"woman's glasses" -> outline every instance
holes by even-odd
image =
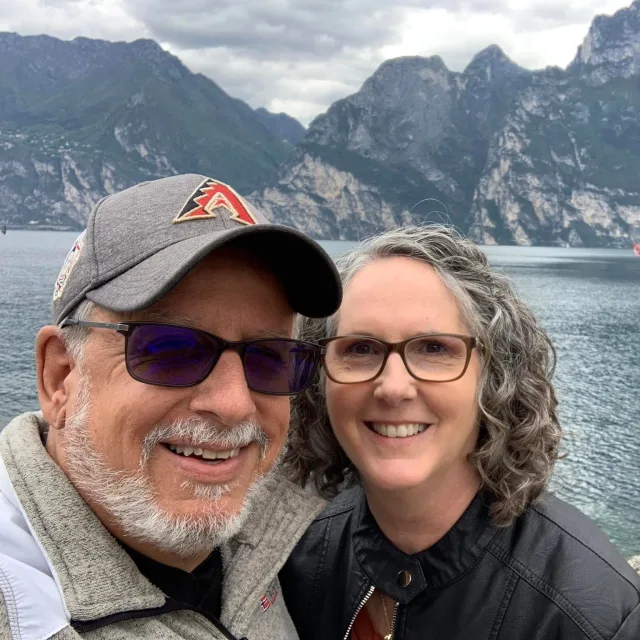
[[[469,364],[472,349],[478,347],[478,341],[473,337],[454,334],[429,334],[414,337],[402,342],[390,343],[367,336],[357,335],[339,336],[318,341],[326,350],[323,356],[323,364],[328,377],[336,383],[347,384],[365,382],[373,380],[381,374],[391,353],[399,353],[409,374],[418,380],[433,382],[448,382],[456,380],[463,376]]]
[[[103,323],[67,318],[59,326],[79,326],[112,329],[125,336],[125,356],[127,369],[132,378],[144,383],[170,387],[186,387],[199,384],[209,375],[225,350],[234,350],[240,355],[247,384],[250,390],[271,395],[294,395],[306,390],[319,364],[321,349],[318,345],[291,339],[262,339],[232,342],[223,339],[207,332],[186,326],[149,322]]]

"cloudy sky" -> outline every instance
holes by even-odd
[[[498,44],[517,63],[530,69],[553,65],[566,66],[573,58],[595,15],[612,13],[630,4],[629,0],[417,0],[0,0],[0,31],[14,31],[25,36],[43,33],[69,40],[77,36],[130,41],[141,37],[152,38],[181,58],[190,69],[208,75],[233,96],[242,98],[255,108],[262,105],[275,112],[286,111],[306,124],[335,100],[356,91],[383,60],[401,55],[440,55],[452,70],[462,70],[476,52],[491,44]]]

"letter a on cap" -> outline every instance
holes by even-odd
[[[257,223],[240,196],[229,186],[209,178],[196,189],[180,212],[172,222],[175,223],[196,220],[215,218],[218,210],[226,210],[230,216],[230,219],[242,224],[251,225]]]

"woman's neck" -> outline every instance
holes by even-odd
[[[480,487],[480,479],[476,471],[470,466],[461,473],[457,473],[455,478],[448,476],[411,489],[387,490],[364,483],[368,504],[372,514],[384,535],[398,548],[409,555],[429,548],[443,537],[455,524],[473,500]]]

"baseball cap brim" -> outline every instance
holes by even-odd
[[[117,312],[131,312],[144,309],[155,303],[171,289],[192,269],[212,251],[233,244],[247,249],[259,256],[280,280],[293,310],[305,316],[316,318],[329,316],[338,310],[342,296],[342,288],[340,278],[333,261],[317,242],[294,229],[280,225],[253,225],[189,238],[175,243],[151,255],[123,273],[97,288],[86,292],[86,298],[107,309]]]

